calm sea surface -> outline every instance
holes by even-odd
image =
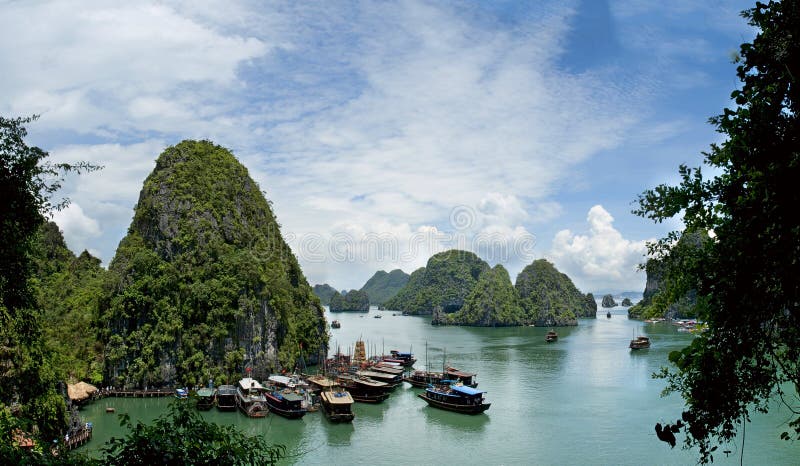
[[[433,327],[427,317],[393,316],[393,312],[372,309],[369,314],[341,313],[331,315],[342,323],[342,328],[332,330],[332,347],[347,352],[359,337],[367,342],[368,350],[379,353],[384,349],[412,350],[418,359],[417,368],[425,367],[426,351],[429,365],[440,370],[445,352],[448,364],[478,374],[479,387],[493,406],[483,415],[467,416],[431,408],[416,395],[421,391],[404,384],[380,405],[355,404],[356,420],[351,424],[331,425],[319,411],[294,421],[271,415],[264,419],[250,419],[237,412],[204,411],[206,419],[219,423],[232,424],[249,433],[263,435],[274,442],[286,445],[293,456],[286,464],[626,464],[695,464],[697,453],[670,447],[656,438],[653,424],[673,421],[680,416],[682,404],[679,396],[659,397],[665,382],[652,379],[651,374],[667,363],[668,352],[684,347],[693,337],[668,324],[649,324],[628,320],[624,308],[614,308],[611,320],[606,318],[604,309],[598,319],[582,319],[578,327],[558,328],[559,342],[545,344],[546,328],[499,328]],[[743,463],[763,465],[800,464],[800,444],[778,440],[790,415],[777,407],[769,415],[756,416],[747,427]],[[116,415],[103,412],[108,405],[136,419],[149,420],[159,415],[172,399],[123,399],[107,398],[84,408],[83,415],[95,425],[94,438],[86,448],[93,451],[112,436],[124,435]],[[738,464],[742,441],[719,449],[714,464]],[[649,335],[653,346],[648,350],[632,352],[626,347],[633,334]],[[728,458],[721,450],[732,450]]]

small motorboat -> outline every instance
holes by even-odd
[[[639,336],[634,338],[634,339],[630,341],[629,348],[632,350],[646,349],[650,347],[650,341],[648,337],[644,336]]]
[[[115,408],[111,407],[106,407],[105,412],[108,413],[113,413],[115,412]]]
[[[606,317],[610,319],[612,317],[610,311],[608,311],[606,315]]]
[[[557,333],[555,331],[551,330],[547,332],[545,339],[545,341],[549,343],[557,341],[558,337]]]

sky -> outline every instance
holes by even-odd
[[[738,87],[731,55],[756,34],[738,14],[752,4],[735,1],[455,1],[344,2],[214,1],[0,1],[0,114],[6,117],[40,114],[40,119],[29,126],[29,142],[49,152],[53,161],[90,161],[106,167],[100,172],[67,178],[60,195],[71,199],[69,208],[52,214],[72,251],[88,250],[108,264],[129,226],[142,184],[162,150],[185,139],[208,139],[233,151],[272,202],[283,234],[297,256],[310,283],[328,283],[339,289],[359,288],[376,270],[400,268],[409,273],[425,264],[431,254],[453,248],[472,250],[491,264],[505,265],[512,278],[535,259],[548,258],[583,291],[642,291],[646,276],[637,266],[645,260],[646,243],[682,226],[677,220],[658,224],[631,214],[638,194],[661,183],[675,183],[679,164],[701,165],[701,153],[721,137],[706,120],[731,105],[729,93]]]

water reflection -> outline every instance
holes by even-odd
[[[483,432],[489,424],[491,417],[487,412],[476,415],[468,415],[456,413],[428,406],[424,406],[419,410],[428,426],[432,426],[440,429],[453,430],[468,433],[476,433]]]

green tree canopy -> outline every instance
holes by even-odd
[[[681,182],[678,186],[661,185],[640,195],[637,214],[659,222],[681,214],[688,231],[707,231],[714,240],[702,242],[702,247],[688,255],[673,247],[680,233],[674,232],[650,248],[653,254],[667,258],[674,296],[696,289],[698,317],[708,322],[708,331],[686,348],[669,356],[677,369],[661,373],[668,381],[667,390],[681,393],[687,405],[682,420],[686,446],[699,446],[702,463],[712,460],[716,443],[730,441],[744,422],[748,422],[751,410],[767,411],[769,399],[783,399],[794,414],[790,427],[794,432],[783,432],[783,438],[800,437],[800,407],[790,404],[782,391],[800,389],[800,223],[796,213],[800,198],[797,182],[800,177],[800,86],[800,1],[789,0],[757,4],[742,14],[758,32],[753,42],[741,45],[737,71],[742,86],[730,95],[736,104],[710,120],[726,139],[704,154],[704,162],[716,176],[705,178],[700,168],[680,167]]]

